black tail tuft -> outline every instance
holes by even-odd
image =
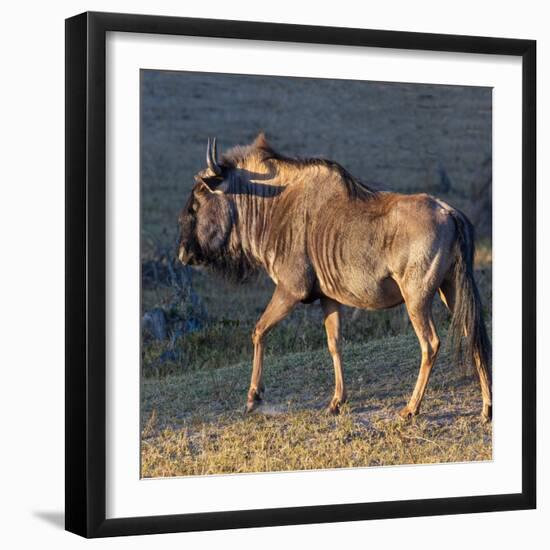
[[[479,361],[481,368],[487,372],[488,377],[490,377],[490,367],[491,345],[487,334],[479,292],[474,279],[473,266],[475,248],[474,239],[474,228],[470,221],[461,212],[454,210],[453,216],[457,230],[455,272],[455,301],[451,325],[449,330],[450,342],[455,352],[455,360],[468,363],[473,366]]]

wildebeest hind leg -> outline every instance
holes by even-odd
[[[340,304],[332,299],[324,297],[321,301],[324,317],[324,322],[327,338],[328,348],[333,361],[335,376],[335,388],[334,395],[329,406],[329,411],[334,414],[339,414],[341,405],[346,401],[346,393],[342,368],[339,344],[340,336]]]
[[[406,419],[416,415],[420,409],[420,405],[424,395],[431,371],[436,359],[440,345],[440,341],[435,328],[432,315],[432,296],[417,302],[413,300],[405,300],[410,319],[420,344],[421,350],[421,365],[416,384],[408,404],[404,407],[400,413],[401,417]]]
[[[252,339],[254,347],[254,356],[250,387],[248,392],[247,403],[245,412],[251,412],[261,401],[262,395],[264,388],[262,380],[262,376],[264,352],[264,345],[263,340],[268,331],[288,315],[300,300],[278,286],[273,295],[269,304],[257,323],[254,331],[252,335]]]

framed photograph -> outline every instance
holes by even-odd
[[[535,334],[535,183],[536,43],[528,40],[87,12],[66,20],[66,529],[81,536],[96,537],[526,509],[535,508]]]

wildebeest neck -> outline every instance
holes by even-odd
[[[303,269],[308,270],[308,233],[312,218],[322,220],[328,212],[350,207],[356,202],[371,201],[377,196],[377,192],[363,184],[337,163],[321,159],[295,159],[283,157],[269,148],[251,146],[230,151],[224,158],[223,164],[226,171],[226,193],[232,202],[233,220],[233,229],[227,249],[232,258],[246,260],[251,266],[264,268],[275,282],[279,280],[278,271],[290,259],[301,264]]]
[[[287,187],[274,180],[263,180],[250,173],[250,179],[240,179],[232,184],[229,193],[234,205],[234,229],[230,245],[233,250],[240,248],[246,257],[250,259],[252,263],[263,266],[269,273],[268,245],[273,229],[273,215]]]

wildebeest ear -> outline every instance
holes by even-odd
[[[264,132],[262,130],[257,136],[254,141],[253,145],[257,148],[259,149],[263,149],[267,151],[272,151],[271,145],[269,143],[266,137]]]
[[[208,178],[200,178],[200,184],[201,182],[200,188],[208,193],[223,194],[227,189],[227,182],[219,177],[212,177]]]

